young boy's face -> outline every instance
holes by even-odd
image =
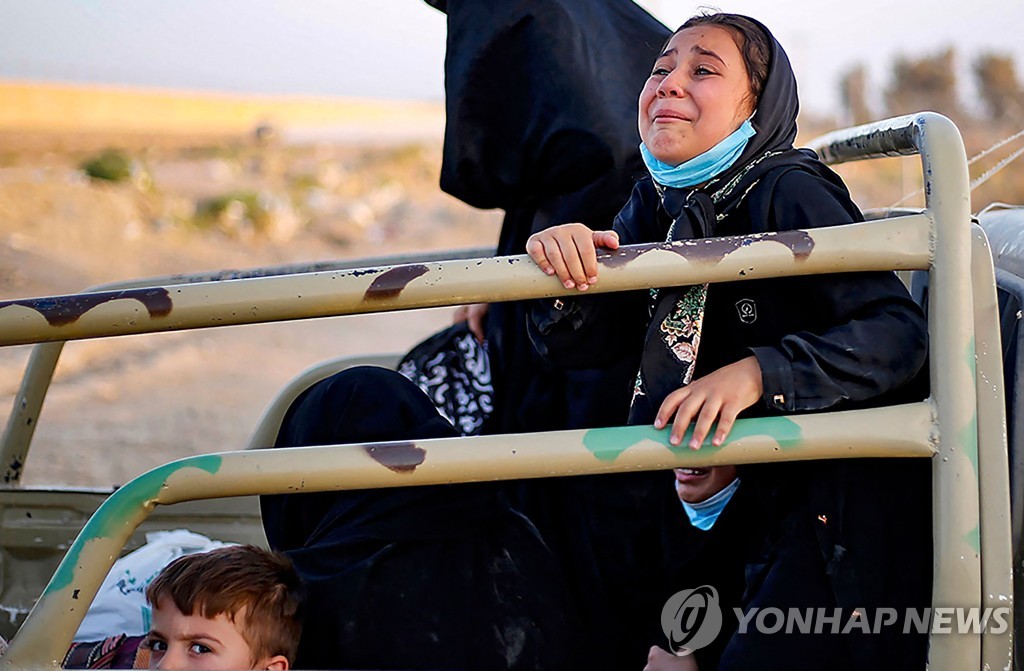
[[[213,618],[206,618],[195,612],[191,615],[185,616],[169,598],[162,598],[152,608],[152,626],[148,635],[147,644],[151,651],[149,669],[189,669],[213,671],[221,671],[253,669],[271,669],[275,671],[288,671],[288,662],[282,655],[262,660],[254,660],[250,646],[240,631],[241,620],[244,615],[240,612],[235,623],[225,614],[220,614]]]

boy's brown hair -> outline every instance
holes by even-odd
[[[146,589],[146,597],[154,609],[161,598],[169,597],[182,614],[190,617],[195,611],[202,617],[212,619],[223,613],[233,622],[249,645],[253,660],[282,655],[293,665],[301,631],[303,606],[305,597],[300,578],[287,557],[250,545],[221,547],[209,552],[179,557],[163,569]]]

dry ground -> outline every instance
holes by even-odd
[[[242,136],[119,136],[0,133],[0,299],[74,292],[98,283],[155,275],[495,244],[501,216],[474,210],[439,192],[440,137],[433,133],[412,142],[403,136],[376,146],[352,142],[258,143]],[[450,309],[84,341],[68,344],[47,399],[24,474],[24,483],[102,486],[122,483],[156,464],[186,455],[240,448],[277,389],[310,364],[337,356],[402,351],[450,322]],[[135,164],[133,179],[120,183],[89,180],[78,167],[82,161],[109,145],[121,145]],[[0,349],[0,417],[6,417],[18,385],[28,348]]]

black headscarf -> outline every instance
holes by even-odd
[[[770,46],[770,59],[767,78],[751,122],[757,132],[748,142],[740,156],[730,168],[697,189],[664,188],[662,201],[665,210],[673,220],[682,218],[683,225],[674,231],[673,239],[767,231],[766,221],[751,221],[750,230],[724,232],[716,230],[716,219],[731,212],[750,195],[750,187],[771,172],[783,168],[799,168],[820,176],[845,192],[845,188],[838,176],[820,162],[812,151],[794,149],[793,144],[796,138],[799,103],[796,78],[786,52],[767,27],[752,17],[744,17],[763,31]],[[752,215],[767,209],[755,205],[751,210]]]
[[[840,180],[810,152],[793,149],[799,108],[796,79],[784,49],[764,25],[749,17],[745,17],[763,31],[770,46],[770,59],[767,78],[751,122],[757,132],[748,142],[740,156],[730,168],[697,188],[660,188],[662,213],[653,225],[671,240],[764,232],[770,228],[767,221],[771,188],[751,189],[753,185],[770,174],[777,178],[785,169],[802,168],[842,186]],[[629,422],[647,422],[666,395],[678,387],[681,381],[676,373],[677,358],[657,334],[660,325],[689,287],[662,290],[653,312],[641,365],[644,396],[634,400]],[[653,216],[627,206],[621,215],[634,220]],[[736,210],[742,202],[748,205],[743,216],[722,222],[722,217]],[[728,229],[720,231],[720,222]]]
[[[264,528],[271,548],[281,552],[349,543],[355,538],[402,539],[445,535],[484,525],[498,505],[489,488],[470,484],[457,490],[442,486],[261,496],[261,508]],[[456,431],[434,408],[430,401],[418,388],[394,372],[372,367],[357,367],[320,382],[307,389],[288,410],[275,446],[282,447],[355,443],[370,444],[383,441],[412,441],[457,436]]]
[[[797,132],[797,118],[799,111],[799,105],[796,79],[787,55],[782,47],[772,34],[763,24],[749,17],[745,17],[761,29],[767,37],[771,48],[769,70],[752,122],[757,133],[749,142],[735,165],[743,166],[767,151],[779,151],[793,148]]]

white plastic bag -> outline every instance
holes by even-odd
[[[169,531],[152,532],[146,535],[147,544],[117,560],[102,584],[79,629],[74,638],[75,642],[102,640],[106,637],[123,633],[133,637],[148,633],[151,621],[151,612],[145,597],[145,589],[161,570],[174,559],[184,555],[208,551],[231,544],[214,540],[184,529]]]

